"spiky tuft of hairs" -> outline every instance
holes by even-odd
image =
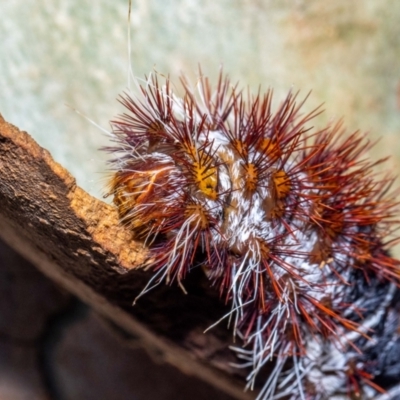
[[[116,145],[107,149],[116,157],[111,162],[114,173],[109,188],[123,224],[129,226],[138,238],[150,246],[154,276],[142,294],[161,282],[176,282],[184,289],[183,280],[193,266],[201,264],[213,285],[218,287],[222,298],[232,305],[231,313],[221,317],[233,320],[233,332],[243,340],[243,348],[235,348],[243,367],[250,367],[248,387],[253,388],[257,374],[266,363],[273,363],[272,373],[259,394],[259,399],[294,399],[368,398],[383,390],[376,382],[380,372],[370,350],[379,325],[393,305],[400,279],[399,262],[388,255],[393,231],[397,228],[395,195],[390,193],[392,179],[377,177],[366,155],[371,146],[361,133],[346,134],[340,122],[317,131],[310,128],[309,123],[320,111],[302,114],[304,100],[298,101],[298,94],[289,93],[280,106],[273,110],[271,90],[264,94],[245,94],[221,74],[214,90],[202,74],[194,90],[185,78],[181,78],[184,94],[180,99],[175,96],[168,78],[161,87],[157,75],[151,75],[136,95],[126,94],[119,99],[128,111],[112,122]]]

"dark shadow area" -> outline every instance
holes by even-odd
[[[139,342],[96,314],[91,309],[47,279],[30,264],[6,245],[0,241],[0,294],[4,297],[0,303],[0,399],[5,400],[37,400],[117,400],[128,399],[147,400],[151,399],[164,400],[228,400],[232,398],[195,378],[186,375],[175,368],[164,363],[154,355],[150,356],[141,346]],[[193,302],[200,307],[199,299],[194,292]]]

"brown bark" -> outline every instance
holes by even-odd
[[[178,287],[161,285],[139,300],[137,305],[132,306],[132,301],[145,286],[153,274],[140,268],[148,254],[142,245],[134,240],[130,231],[119,224],[117,212],[113,207],[93,198],[76,185],[75,179],[26,133],[9,124],[0,115],[0,236],[45,274],[111,320],[129,334],[139,339],[149,351],[174,365],[188,374],[194,375],[223,390],[238,399],[251,399],[255,395],[251,393],[243,393],[243,376],[228,363],[236,361],[229,349],[231,335],[224,322],[206,334],[202,332],[225,313],[226,309],[200,270],[194,270],[184,283],[189,295],[184,294]]]

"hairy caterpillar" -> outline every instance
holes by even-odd
[[[221,74],[214,90],[200,71],[197,89],[193,89],[185,78],[181,79],[184,93],[181,98],[175,97],[168,78],[161,86],[157,75],[151,75],[135,94],[124,94],[120,100],[128,111],[112,122],[115,145],[106,150],[119,155],[110,161],[114,172],[109,188],[122,220],[151,250],[150,266],[155,274],[142,294],[161,282],[177,282],[184,290],[184,279],[193,267],[201,265],[223,300],[231,305],[231,313],[220,317],[232,320],[234,335],[243,340],[243,347],[235,349],[243,367],[250,368],[247,388],[253,388],[259,370],[267,366],[271,371],[257,399],[376,399],[394,399],[398,390],[395,385],[400,379],[400,338],[398,305],[400,273],[400,263],[387,253],[394,242],[393,233],[397,227],[395,193],[391,191],[392,179],[375,175],[374,166],[364,155],[371,145],[359,132],[347,135],[340,122],[317,131],[308,126],[319,110],[303,115],[301,110],[305,100],[298,101],[298,94],[290,93],[275,111],[272,106],[272,91],[246,95]]]

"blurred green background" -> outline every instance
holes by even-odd
[[[389,0],[337,0],[330,2],[319,0],[133,0],[131,22],[131,61],[134,74],[139,77],[155,69],[177,81],[180,70],[195,78],[199,62],[205,74],[215,79],[221,64],[232,79],[257,90],[259,83],[264,88],[273,87],[278,100],[292,88],[305,94],[312,89],[308,109],[324,103],[326,111],[315,124],[319,125],[343,117],[350,130],[369,131],[372,138],[381,138],[371,157],[393,156],[387,168],[398,172],[400,163],[400,2]],[[128,0],[40,0],[3,0],[0,9],[0,112],[10,122],[27,131],[76,177],[81,186],[99,198],[104,193],[105,155],[96,150],[108,141],[101,131],[66,106],[72,106],[108,130],[110,120],[120,109],[116,97],[127,88],[128,58],[127,22]]]

